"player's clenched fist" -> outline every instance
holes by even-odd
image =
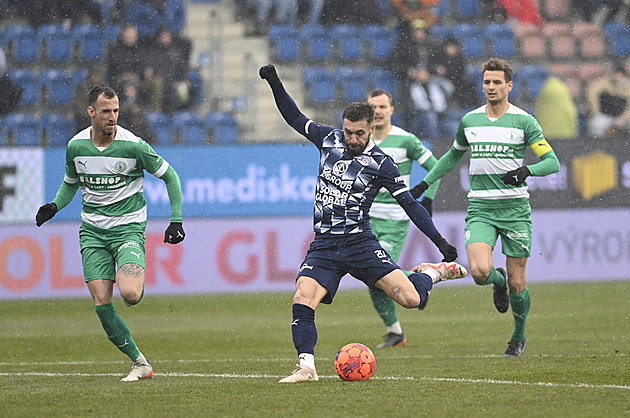
[[[260,68],[259,73],[260,77],[268,82],[271,87],[275,87],[281,85],[281,83],[275,68],[271,63]]]
[[[172,244],[177,244],[184,240],[185,234],[183,227],[181,222],[171,222],[167,229],[166,228],[164,242]]]
[[[50,203],[44,205],[40,207],[36,215],[36,225],[39,227],[44,223],[54,217],[57,211],[57,206],[54,202]]]

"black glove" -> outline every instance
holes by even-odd
[[[414,199],[418,199],[428,188],[429,186],[424,180],[410,190],[411,193]]]
[[[447,242],[445,238],[438,234],[437,236],[432,239],[433,243],[436,245],[443,256],[443,262],[451,262],[455,260],[458,256],[457,249],[453,246]]]
[[[517,169],[507,172],[502,178],[502,180],[505,184],[510,185],[518,186],[522,185],[526,178],[532,174],[527,166],[524,166]]]
[[[54,217],[57,212],[57,206],[54,202],[50,203],[44,205],[40,207],[36,215],[36,225],[39,227],[44,223]]]
[[[425,197],[420,201],[420,202],[422,206],[426,209],[431,217],[432,217],[433,207],[432,205],[433,201],[432,199]]]
[[[166,228],[165,234],[164,243],[177,244],[184,240],[185,234],[183,227],[181,222],[171,222],[167,229]]]
[[[272,87],[278,87],[282,85],[282,84],[278,76],[275,68],[271,63],[260,68],[259,72],[259,76],[263,79],[268,81],[269,85]]]

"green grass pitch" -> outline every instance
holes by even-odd
[[[530,285],[533,306],[528,321],[528,345],[522,358],[502,358],[512,331],[512,313],[500,314],[493,308],[491,287],[437,285],[425,311],[400,309],[400,317],[409,342],[404,348],[376,349],[385,331],[370,302],[367,290],[341,290],[332,306],[321,305],[316,315],[319,337],[315,358],[321,381],[283,386],[276,381],[292,372],[297,359],[290,333],[292,293],[155,297],[149,293],[138,307],[125,308],[118,297],[115,303],[144,354],[153,362],[155,377],[135,383],[118,382],[130,369],[131,362],[106,339],[86,290],[86,299],[0,302],[0,417],[63,416],[125,416],[206,417],[351,416],[450,416],[607,417],[630,416],[630,281]],[[372,348],[376,356],[376,374],[367,382],[344,382],[335,375],[333,360],[339,348],[348,342],[361,342]]]

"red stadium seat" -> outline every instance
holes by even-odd
[[[519,24],[514,27],[514,32],[520,46],[520,52],[523,58],[528,59],[543,59],[546,55],[546,48],[545,39],[539,26],[531,24]]]
[[[605,42],[603,33],[600,27],[593,23],[589,22],[576,22],[572,30],[573,35],[577,42],[581,57],[589,59],[599,59],[605,55]]]

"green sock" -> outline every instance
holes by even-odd
[[[103,305],[96,305],[95,309],[109,340],[118,347],[120,351],[121,351],[130,357],[132,361],[138,358],[140,354],[139,350],[131,336],[129,328],[120,316],[118,315],[113,303]]]
[[[496,284],[502,286],[504,286],[506,282],[506,278],[498,271],[494,268],[493,268],[488,278],[485,282],[482,283],[474,282],[478,285],[484,286],[492,284]]]
[[[368,289],[374,306],[377,312],[384,322],[386,326],[390,326],[398,322],[396,302],[387,295],[384,291],[378,290]]]
[[[509,293],[510,304],[512,308],[515,325],[512,337],[513,340],[521,341],[525,341],[525,327],[527,318],[530,308],[531,299],[529,290],[527,287],[522,293],[518,294]]]

